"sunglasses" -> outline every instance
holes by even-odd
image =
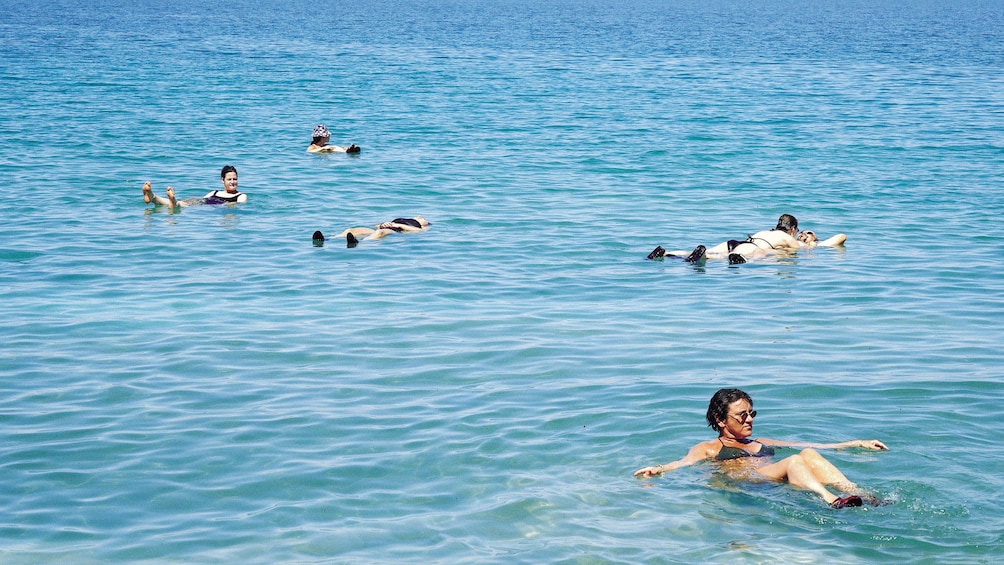
[[[749,419],[755,418],[757,415],[756,409],[751,411],[745,411],[738,414],[729,415],[735,418],[739,423],[744,424]]]

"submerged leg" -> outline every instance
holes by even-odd
[[[382,228],[378,228],[368,235],[367,234],[366,239],[381,239],[391,234],[398,233],[398,232],[392,229]]]
[[[356,227],[347,229],[340,233],[337,237],[341,238],[351,234],[358,239],[358,238],[362,238],[374,233],[375,230],[365,227]]]

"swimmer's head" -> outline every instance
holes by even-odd
[[[789,214],[782,214],[779,218],[777,225],[775,229],[786,232],[793,235],[798,230],[798,222],[796,218]]]
[[[314,128],[312,136],[314,140],[317,140],[330,138],[330,132],[323,124],[319,124]]]
[[[430,225],[430,221],[429,223],[424,217],[420,216],[415,216],[413,219],[417,221],[422,227],[426,227]]]
[[[236,194],[238,191],[238,176],[236,168],[230,165],[223,166],[221,173],[221,181],[227,193]]]
[[[800,242],[807,243],[814,243],[818,241],[818,238],[814,232],[810,230],[806,230],[799,233],[797,238]]]
[[[739,389],[729,388],[724,388],[717,391],[710,400],[706,416],[709,426],[717,432],[721,432],[721,427],[718,423],[725,420],[728,416],[730,405],[739,400],[744,400],[749,403],[751,407],[753,403],[751,397],[745,392]]]

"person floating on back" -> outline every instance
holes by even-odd
[[[709,248],[699,244],[693,251],[668,251],[659,245],[646,257],[651,260],[657,260],[666,257],[683,257],[685,262],[698,263],[710,259],[728,259],[730,264],[739,264],[780,252],[790,252],[805,248],[813,248],[819,246],[841,246],[847,239],[846,234],[838,234],[820,242],[814,232],[808,231],[798,234],[798,220],[790,214],[782,214],[779,219],[775,229],[759,231],[743,240],[729,240]]]
[[[376,225],[375,228],[361,227],[349,228],[340,233],[337,237],[346,239],[347,247],[351,248],[356,246],[362,240],[380,239],[394,233],[414,233],[424,231],[431,225],[423,216],[416,216],[412,218],[399,218]],[[319,230],[314,232],[312,238],[316,247],[326,240],[322,232]]]
[[[322,124],[318,124],[313,130],[312,143],[307,147],[307,152],[316,153],[323,153],[342,152],[350,154],[360,153],[361,148],[353,144],[346,147],[335,145],[329,145],[330,133],[328,129]]]

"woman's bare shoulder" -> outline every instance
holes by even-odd
[[[688,455],[692,457],[701,458],[707,458],[714,457],[720,449],[721,445],[717,438],[699,443],[692,448],[691,449]]]

